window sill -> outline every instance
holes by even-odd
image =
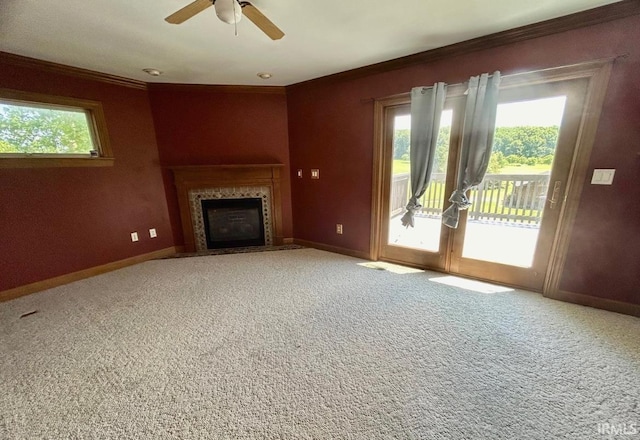
[[[114,158],[108,157],[84,157],[80,158],[76,157],[0,157],[0,168],[45,168],[68,167],[106,167],[114,165]]]

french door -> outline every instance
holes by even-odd
[[[410,193],[408,161],[408,143],[410,120],[408,97],[399,97],[388,101],[379,115],[381,152],[378,165],[381,178],[378,228],[374,230],[378,242],[377,257],[383,260],[439,270],[471,277],[542,291],[557,235],[584,115],[589,81],[585,76],[565,79],[514,81],[501,87],[496,122],[494,146],[489,169],[482,184],[468,193],[473,206],[461,213],[458,229],[451,229],[441,224],[441,213],[449,204],[448,199],[455,186],[465,103],[464,90],[459,86],[450,86],[442,117],[433,175],[428,189],[420,201],[422,207],[415,220],[415,228],[403,228],[400,220]]]
[[[464,112],[462,97],[446,99],[442,115],[438,143],[439,147],[431,183],[421,202],[430,206],[423,206],[423,212],[428,212],[432,215],[416,217],[416,228],[404,228],[399,220],[410,196],[409,167],[407,153],[403,150],[404,145],[408,145],[410,134],[410,103],[403,102],[387,107],[384,116],[384,153],[382,175],[383,184],[382,193],[382,219],[380,231],[381,240],[379,258],[389,261],[443,270],[448,270],[449,265],[450,230],[441,223],[442,202],[453,189],[457,151],[452,145],[459,145],[461,118]]]

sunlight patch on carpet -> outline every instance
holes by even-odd
[[[379,262],[372,262],[358,263],[358,265],[372,269],[381,270],[385,270],[397,274],[405,274],[420,273],[424,272],[424,270],[393,264],[385,262],[377,261]]]
[[[468,279],[452,276],[441,276],[443,277],[430,278],[431,281],[456,287],[481,293],[488,293],[486,294],[495,293],[510,292],[515,290],[511,288]]]

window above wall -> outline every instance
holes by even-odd
[[[4,89],[0,89],[0,168],[63,167],[112,166],[113,156],[109,143],[103,110],[99,102],[66,97],[47,95]]]

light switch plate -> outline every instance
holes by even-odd
[[[149,232],[150,238],[156,238],[157,236],[157,232],[155,228],[151,228],[150,230],[149,228]]]
[[[319,179],[319,169],[311,169],[311,178],[314,179]]]
[[[138,233],[136,232],[132,232],[131,235],[131,240],[132,242],[136,242],[139,241]]]
[[[302,178],[303,176],[303,170],[301,169],[297,169],[297,176],[298,178]]]
[[[593,175],[592,177],[591,184],[598,185],[612,185],[613,180],[615,173],[615,169],[594,169]]]

